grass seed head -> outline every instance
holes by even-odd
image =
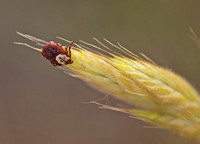
[[[71,73],[77,77],[85,81],[90,85],[98,90],[137,107],[139,109],[132,109],[110,108],[108,109],[116,110],[130,114],[149,122],[157,126],[167,129],[184,136],[200,139],[200,100],[199,95],[195,89],[182,77],[167,69],[161,67],[157,65],[145,56],[143,58],[139,57],[123,47],[119,44],[115,45],[105,39],[104,39],[107,44],[119,49],[129,57],[124,56],[113,51],[106,45],[94,38],[103,48],[101,48],[83,41],[80,42],[83,44],[74,44],[70,53],[65,54],[74,62],[70,64],[59,63],[61,68],[68,73]],[[48,42],[24,34],[18,33],[18,34],[31,40],[44,47]],[[95,51],[94,49],[98,49],[108,55],[106,55]],[[26,44],[22,44],[37,50],[38,49]],[[56,58],[54,63],[59,62]],[[66,47],[62,47],[65,51]],[[65,39],[58,37],[63,40]]]

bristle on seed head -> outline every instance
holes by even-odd
[[[42,50],[38,48],[36,48],[25,43],[15,42],[14,43],[14,44],[23,45],[28,47],[37,51],[42,52]]]
[[[46,44],[47,42],[47,41],[39,39],[35,37],[31,36],[27,34],[19,33],[21,32],[16,31],[17,34],[32,41],[36,43],[37,45],[41,45],[42,46]]]

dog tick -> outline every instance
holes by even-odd
[[[73,62],[71,59],[71,47],[74,42],[73,40],[67,48],[67,45],[64,49],[60,44],[53,42],[47,42],[43,47],[41,53],[41,55],[51,62],[52,65],[55,66],[60,66],[70,64],[74,63]]]

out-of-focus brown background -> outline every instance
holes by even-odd
[[[134,144],[198,144],[196,141],[188,140],[160,129],[144,128],[147,124],[137,120],[128,117],[127,115],[112,111],[99,109],[96,105],[84,104],[86,102],[103,98],[105,95],[91,88],[81,81],[64,74],[61,70],[54,67],[40,56],[37,52],[23,46],[13,45],[13,41],[30,42],[15,34],[16,30],[21,32],[30,34],[46,40],[50,40],[61,42],[54,37],[61,36],[71,40],[75,40],[82,39],[94,43],[91,39],[94,36],[100,39],[105,37],[114,42],[118,41],[130,50],[136,53],[143,52],[155,61],[160,65],[169,68],[185,77],[188,80],[198,89],[200,88],[200,62],[200,52],[190,38],[189,27],[192,27],[196,33],[200,36],[200,0],[166,0],[162,1],[158,0],[132,0],[127,1],[111,0],[64,0],[0,0],[0,144]],[[110,104],[116,105],[120,102],[110,98]]]

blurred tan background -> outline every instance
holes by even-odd
[[[192,27],[196,33],[200,36],[200,0],[166,0],[162,1],[158,0],[125,0],[121,1],[117,0],[56,0],[0,0],[0,109],[0,144],[161,144],[199,144],[196,141],[188,140],[160,129],[144,128],[147,124],[137,120],[129,118],[127,115],[111,111],[99,109],[96,105],[84,104],[84,102],[100,99],[106,96],[91,88],[81,81],[64,74],[61,70],[54,67],[40,56],[37,52],[25,47],[13,44],[13,41],[30,42],[15,34],[16,30],[21,32],[30,34],[46,40],[61,42],[54,37],[59,36],[76,41],[80,39],[96,44],[90,39],[94,36],[100,39],[105,37],[114,42],[118,41],[130,50],[136,53],[142,52],[151,58],[160,65],[169,68],[185,77],[189,81],[198,89],[200,88],[200,62],[200,52],[190,38],[190,33],[188,28]],[[110,97],[110,105],[117,105],[121,103],[111,98]]]

